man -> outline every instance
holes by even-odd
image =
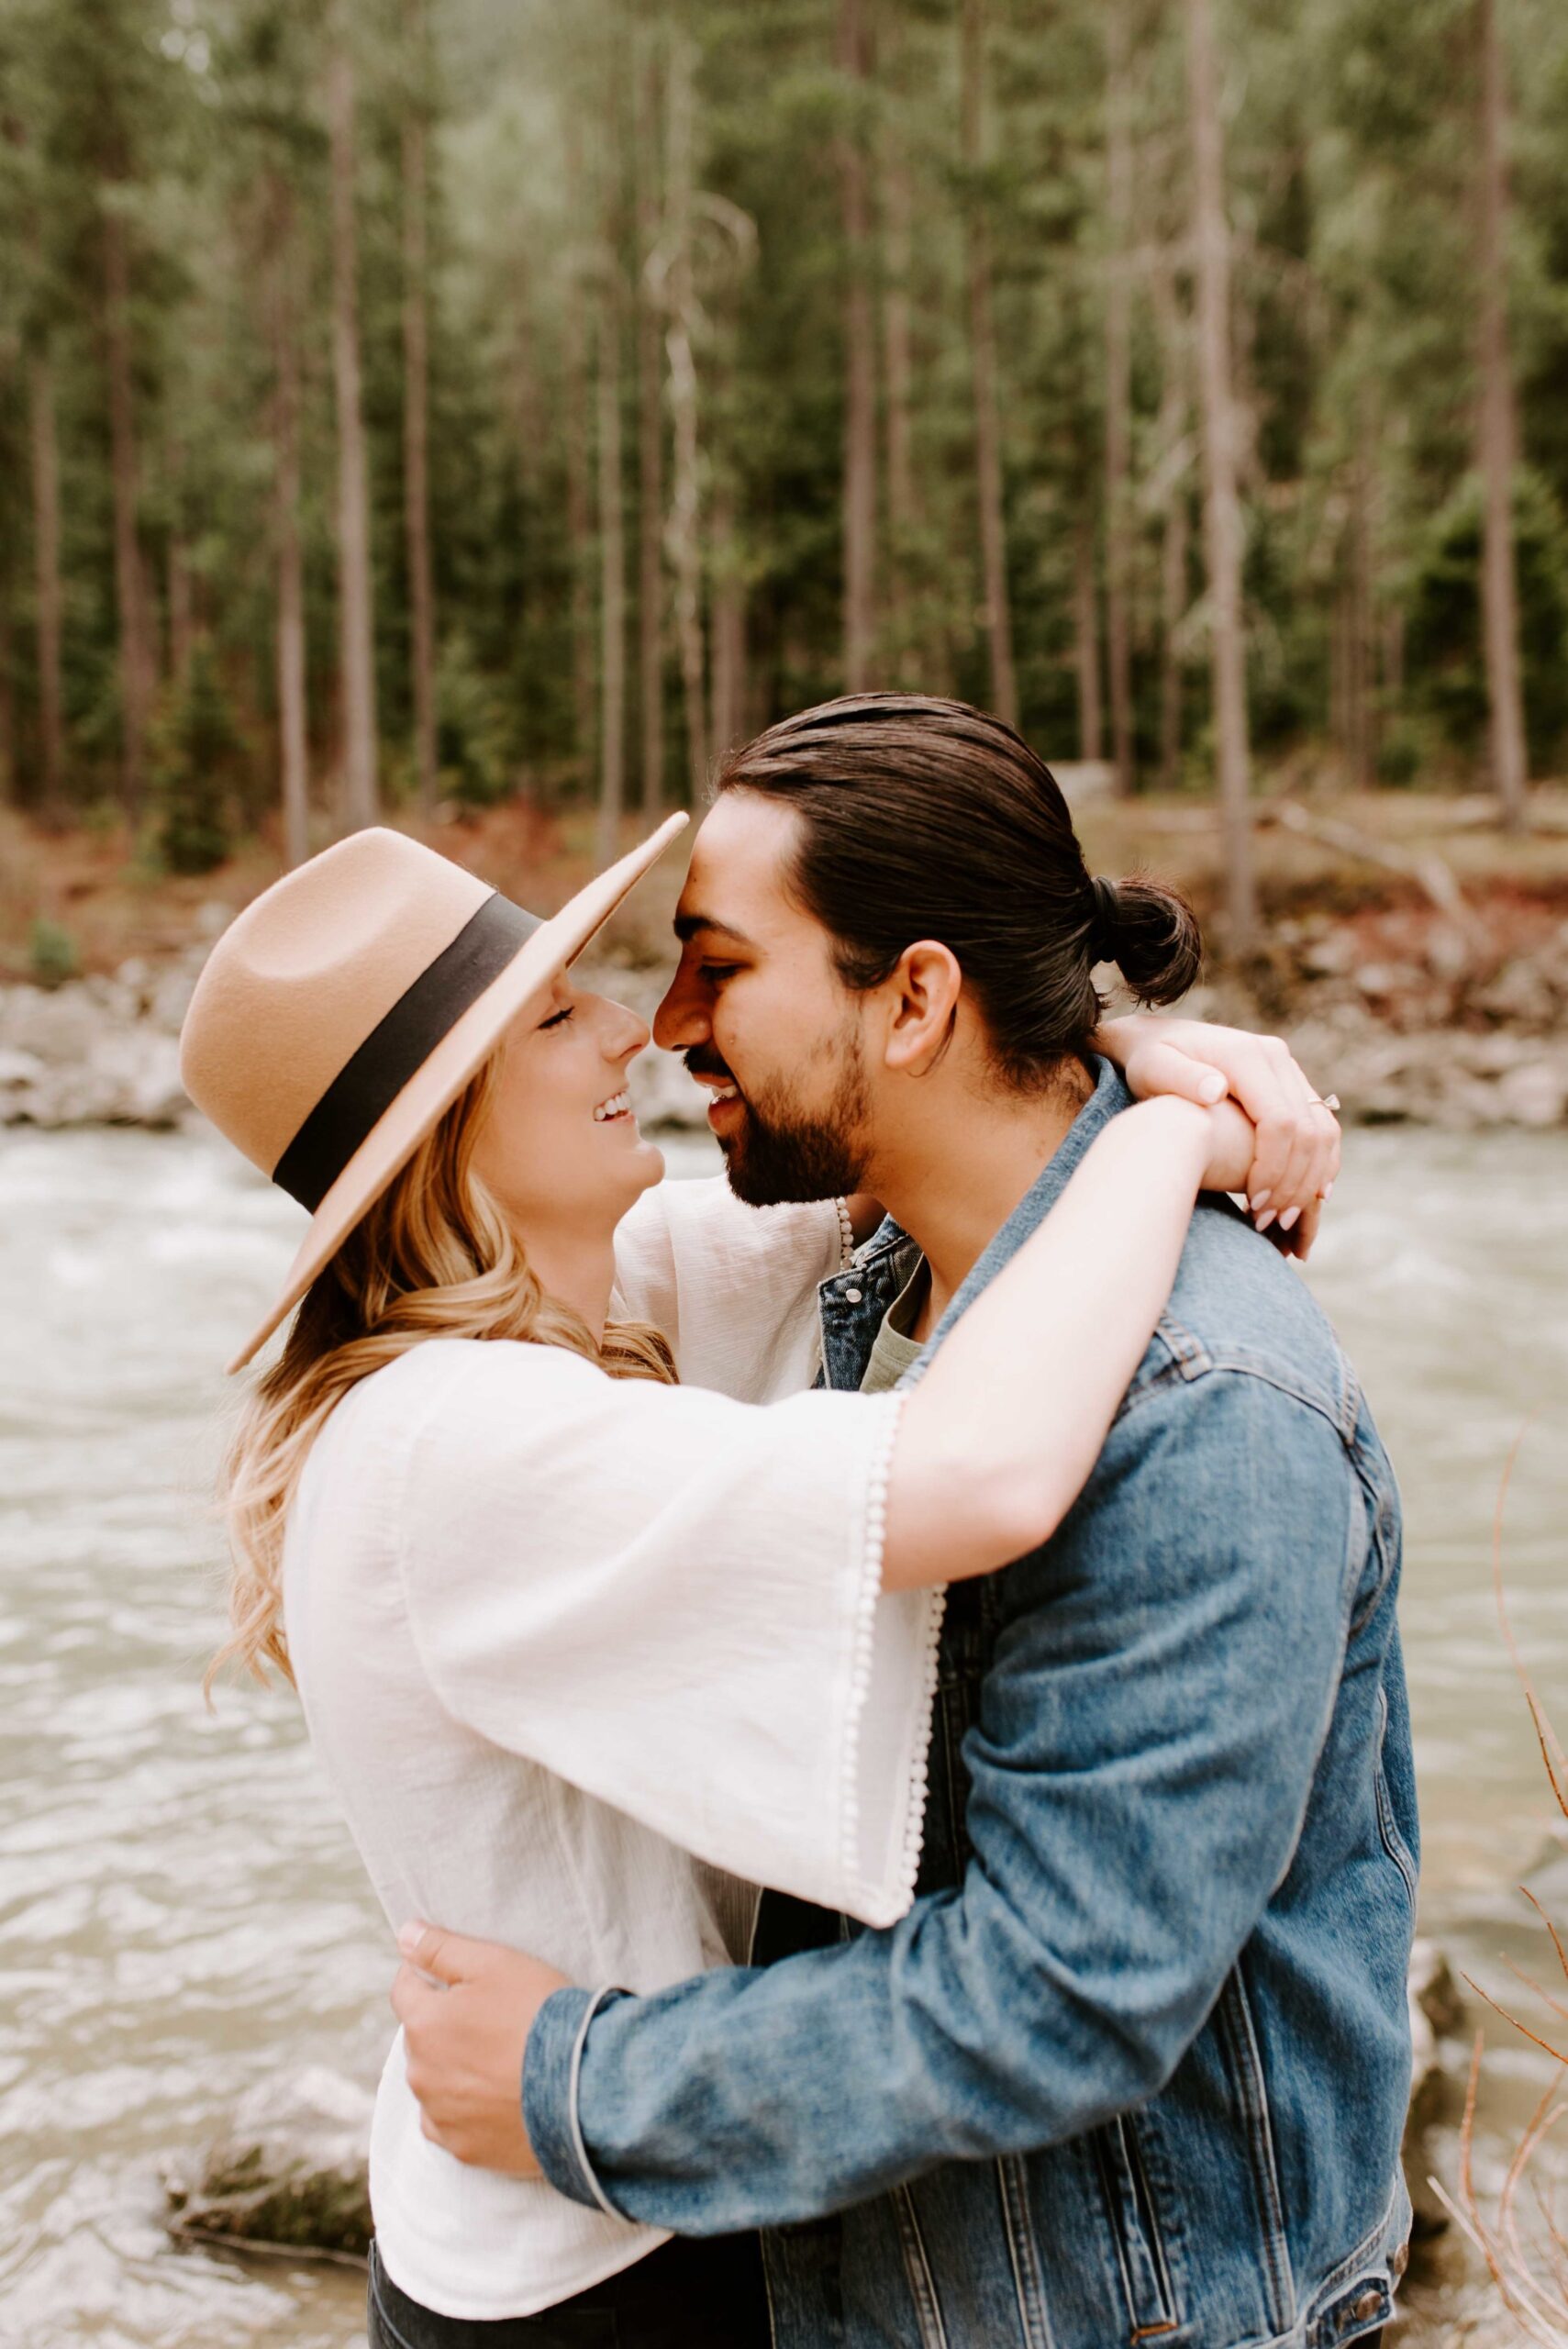
[[[684,2233],[762,2228],[780,2348],[1091,2349],[1167,2341],[1189,2349],[1315,2349],[1378,2338],[1404,2262],[1408,2208],[1397,2164],[1410,2063],[1405,1993],[1418,1840],[1406,1699],[1395,1613],[1400,1530],[1395,1482],[1347,1364],[1291,1271],[1223,1203],[1199,1207],[1171,1303],[1083,1497],[1047,1547],[951,1597],[943,1642],[918,1898],[896,1927],[873,1933],[767,1896],[751,1969],[716,1972],[646,1998],[569,1987],[536,1962],[421,1928],[404,1946],[455,1990],[431,1990],[406,1966],[395,1994],[429,2131],[465,2158],[541,2170],[563,2194]],[[1090,963],[1114,958],[1147,1000],[1170,1000],[1193,975],[1180,907],[1149,886],[1090,884],[1055,785],[1009,729],[953,704],[865,696],[785,721],[728,763],[681,901],[682,963],[654,1030],[717,1093],[710,1119],[743,1198],[874,1194],[891,1219],[820,1296],[825,1379],[839,1388],[910,1383],[973,1297],[1051,1207],[1095,1133],[1128,1097],[1114,1070],[1083,1059],[1096,1016]]]

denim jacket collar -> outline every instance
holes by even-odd
[[[1094,1091],[1040,1176],[986,1246],[955,1293],[925,1350],[897,1382],[902,1388],[916,1385],[948,1331],[1052,1208],[1095,1137],[1133,1099],[1118,1070],[1108,1061],[1093,1055],[1089,1063],[1096,1080]],[[859,1386],[884,1315],[908,1278],[917,1253],[917,1242],[889,1216],[858,1252],[849,1269],[823,1285],[819,1299],[826,1385],[843,1390]]]

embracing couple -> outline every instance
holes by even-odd
[[[571,978],[572,961],[680,825],[678,818],[541,924],[430,851],[385,831],[355,835],[276,884],[219,940],[191,1006],[182,1052],[193,1097],[313,1219],[280,1298],[239,1360],[295,1317],[246,1405],[228,1464],[234,1658],[287,1672],[405,1960],[373,2132],[373,2349],[1326,2349],[1377,2339],[1403,2268],[1409,2212],[1400,2173],[1417,1824],[1396,1605],[1400,1522],[1394,1479],[1349,1365],[1285,1256],[1307,1251],[1339,1159],[1336,1122],[1281,1045],[1187,1021],[1103,1021],[1092,974],[1113,963],[1145,1005],[1175,1001],[1199,961],[1188,909],[1154,883],[1092,878],[1051,774],[1006,725],[957,703],[874,694],[831,703],[777,725],[725,762],[679,904],[680,963],[653,1030],[706,1086],[728,1181],[666,1183],[623,1090],[647,1027]]]

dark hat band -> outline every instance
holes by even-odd
[[[272,1179],[312,1214],[392,1103],[445,1035],[516,956],[541,923],[497,892],[490,895],[449,945],[409,986],[348,1061],[306,1119],[273,1169]]]

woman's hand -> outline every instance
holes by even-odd
[[[567,1979],[543,1962],[504,1946],[417,1922],[404,1926],[397,1936],[402,1959],[390,2000],[404,2032],[407,2084],[422,2108],[422,2133],[462,2162],[519,2176],[540,2176],[523,2122],[520,2087],[527,2040],[539,2009]]]
[[[1093,1042],[1122,1069],[1129,1087],[1140,1098],[1171,1094],[1208,1106],[1229,1094],[1254,1128],[1250,1156],[1240,1182],[1206,1182],[1206,1187],[1243,1191],[1260,1231],[1273,1230],[1277,1244],[1303,1259],[1308,1254],[1340,1163],[1340,1125],[1281,1040],[1191,1019],[1137,1014],[1103,1023]]]

